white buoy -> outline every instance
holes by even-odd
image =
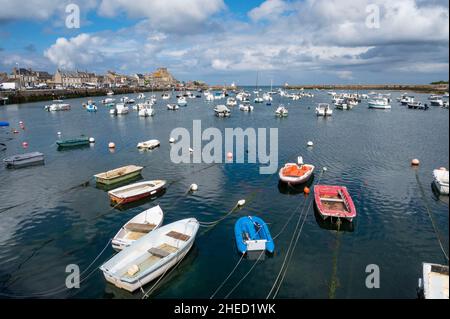
[[[327,167],[323,167],[323,171],[326,172],[328,170]]]
[[[115,143],[111,142],[108,144],[109,149],[115,149],[116,146]]]
[[[175,139],[173,137],[169,139],[169,142],[172,143],[170,144],[175,143]]]
[[[310,140],[307,144],[308,147],[310,147],[314,146],[314,143],[311,141]]]
[[[89,137],[89,141],[92,145],[92,143],[95,143],[95,138],[91,137],[90,139]]]
[[[61,132],[57,132],[58,137],[59,136],[63,134]]]
[[[193,191],[197,191],[198,189],[198,185],[197,184],[193,184],[190,186],[190,190]]]
[[[240,207],[241,207],[245,205],[246,203],[247,202],[243,199],[241,200],[239,200],[237,204],[239,208]]]

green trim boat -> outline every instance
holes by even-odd
[[[59,140],[55,143],[57,144],[59,148],[71,148],[76,147],[85,146],[90,144],[89,138],[87,137],[82,136],[82,137],[70,139],[63,140]]]
[[[130,165],[123,167],[119,168],[106,172],[95,175],[96,182],[99,184],[109,185],[114,184],[128,180],[138,177],[141,173],[144,168],[140,166]]]

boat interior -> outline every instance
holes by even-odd
[[[303,176],[308,173],[312,170],[312,167],[308,165],[300,165],[302,166],[294,165],[289,165],[282,170],[282,174],[287,177],[299,177]]]
[[[350,210],[344,196],[341,191],[336,192],[338,193],[333,193],[321,194],[320,199],[322,204],[325,209],[330,210],[337,211],[345,213],[350,213]]]

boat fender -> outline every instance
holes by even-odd
[[[127,273],[129,276],[133,276],[139,272],[140,270],[138,266],[139,265],[133,265],[128,269]]]

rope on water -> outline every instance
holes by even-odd
[[[422,199],[423,200],[429,217],[435,234],[439,244],[441,250],[448,264],[449,258],[447,253],[444,248],[444,246],[441,239],[441,236],[435,221],[429,204],[426,198],[425,192],[419,178],[418,172],[419,171],[415,170],[415,175],[419,188]]]
[[[258,258],[254,263],[250,269],[239,281],[231,290],[224,298],[224,299],[228,299],[228,298],[234,291],[245,279],[252,271],[255,267],[265,252],[264,249],[260,254]]]
[[[273,292],[278,283],[278,287],[273,294],[272,299],[275,299],[281,287],[288,269],[294,252],[298,242],[300,236],[307,218],[308,212],[310,209],[313,200],[311,200],[305,213],[305,209],[306,205],[308,201],[305,200],[303,207],[301,211],[290,242],[289,246],[284,259],[282,265],[278,274],[271,289],[266,297],[266,301]],[[319,184],[323,174],[327,170],[323,169],[319,177],[318,182]],[[301,222],[303,217],[303,222]]]
[[[225,279],[219,286],[215,291],[210,297],[209,299],[213,299],[215,296],[229,279],[234,273],[244,258],[245,254],[242,254],[239,260],[233,269]]]

